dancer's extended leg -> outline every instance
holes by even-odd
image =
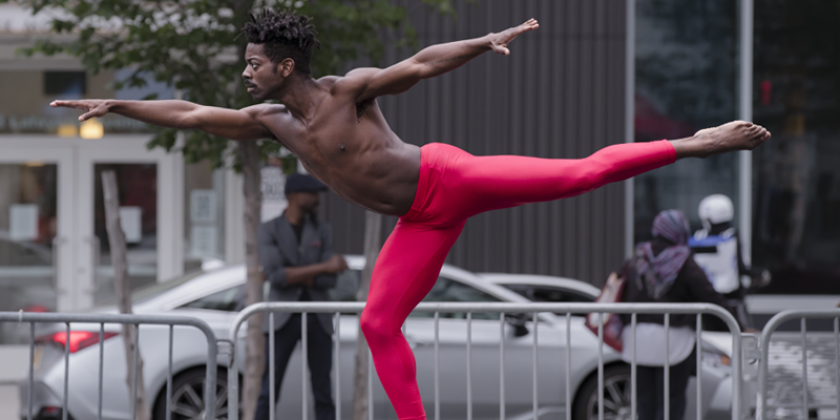
[[[452,146],[439,146],[450,150],[446,153],[453,156],[446,168],[445,182],[447,195],[446,200],[436,200],[439,205],[450,207],[464,217],[469,217],[482,212],[537,202],[541,202],[573,197],[598,188],[607,184],[624,180],[639,174],[673,163],[676,159],[674,148],[669,141],[655,141],[657,142],[621,144],[606,147],[583,159],[549,159],[519,156],[474,156]]]
[[[673,162],[676,157],[674,149],[668,141],[617,145],[606,148],[585,159],[574,160],[533,158],[517,156],[499,156],[477,157],[452,146],[431,143],[422,149],[420,178],[415,200],[409,213],[402,217],[383,247],[373,273],[368,300],[361,318],[361,327],[370,347],[380,380],[401,420],[426,418],[416,381],[416,369],[413,354],[399,329],[410,312],[433,287],[445,258],[461,231],[467,218],[483,211],[574,196],[599,187],[607,183],[619,181]]]

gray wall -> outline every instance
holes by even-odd
[[[471,3],[455,0],[458,15],[455,19],[431,13],[417,1],[408,1],[410,18],[418,32],[420,46],[480,36],[492,31],[499,31],[535,16],[542,27],[513,41],[509,57],[487,53],[451,73],[435,79],[424,81],[405,94],[378,100],[394,131],[408,142],[419,145],[431,142],[450,143],[476,155],[511,154],[551,158],[582,158],[606,146],[624,141],[625,83],[625,0],[483,0]],[[544,274],[570,277],[601,285],[607,274],[622,262],[624,251],[624,186],[618,183],[576,198],[483,214],[469,220],[464,231],[447,258],[449,263],[474,271]],[[331,194],[322,205],[325,219],[333,224],[336,251],[344,253],[362,253],[364,212]],[[388,65],[406,56],[391,52],[382,65]],[[397,219],[386,218],[386,233],[390,232]]]

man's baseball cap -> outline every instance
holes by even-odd
[[[296,173],[288,176],[285,183],[284,194],[296,193],[297,192],[318,192],[325,191],[328,189],[326,185],[309,175]]]

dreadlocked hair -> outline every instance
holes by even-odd
[[[310,63],[313,47],[320,48],[320,43],[316,38],[317,33],[309,17],[296,15],[294,11],[282,11],[278,12],[270,9],[265,9],[257,15],[251,14],[251,21],[246,23],[242,30],[249,43],[263,44],[265,53],[272,63],[276,64],[287,58],[291,58],[295,63],[295,70],[306,75],[310,75]]]

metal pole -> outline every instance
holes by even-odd
[[[802,357],[802,419],[808,419],[808,383],[807,360],[806,324],[806,318],[802,316],[801,323],[801,335]]]
[[[740,17],[739,50],[739,119],[746,121],[751,121],[753,117],[752,98],[753,72],[753,42],[754,0],[741,0]],[[740,151],[739,156],[739,217],[740,241],[742,256],[748,266],[751,260],[752,196],[752,151]]]
[[[27,419],[32,420],[33,414],[33,401],[32,394],[33,396],[34,376],[34,366],[35,362],[34,358],[35,340],[35,323],[30,321],[30,358],[28,383],[28,412]]]
[[[637,338],[636,334],[637,320],[637,314],[633,313],[631,316],[631,323],[633,342],[632,350],[631,371],[631,419],[637,419],[637,376],[636,347]]]
[[[103,394],[103,386],[104,364],[104,323],[100,323],[99,344],[99,369],[98,376],[98,396],[97,419],[100,420],[102,419]],[[169,420],[168,418],[165,420]]]
[[[467,376],[467,420],[472,420],[472,393],[471,370],[471,331],[472,313],[467,311],[467,364],[466,368]]]
[[[504,354],[505,328],[505,312],[500,312],[500,385],[500,420],[505,420],[505,389]]]
[[[269,320],[269,394],[270,392],[269,401],[269,420],[275,420],[275,404],[276,406],[275,397],[275,344],[274,317],[272,312],[268,312]]]
[[[137,418],[136,415],[137,406],[136,402],[138,393],[139,357],[139,324],[134,324],[134,334],[135,338],[134,342],[133,363],[133,383],[132,390],[133,390],[131,398],[132,404],[132,415],[131,420],[135,420]]]
[[[335,419],[340,420],[341,418],[341,407],[340,384],[340,312],[336,312],[334,318],[335,327],[334,328],[335,345],[334,352],[335,352],[334,359],[335,387]]]
[[[625,63],[625,143],[631,143],[635,141],[634,129],[635,107],[635,6],[635,0],[626,0],[626,27],[627,27],[625,48],[626,52]],[[625,218],[624,222],[625,236],[625,258],[629,258],[633,255],[634,243],[634,178],[624,180],[625,190]]]
[[[670,375],[670,332],[669,334],[670,321],[669,314],[665,313],[664,318],[665,346],[664,375],[664,420],[670,420],[670,403],[669,399]]]
[[[434,315],[434,387],[435,409],[435,420],[440,420],[440,405],[439,382],[439,312],[435,312]]]
[[[598,328],[598,369],[597,373],[598,381],[598,420],[604,420],[603,399],[604,377],[603,354],[603,313],[599,312],[598,315],[599,319]]]
[[[307,386],[307,381],[306,374],[308,362],[308,337],[307,330],[308,324],[307,313],[303,312],[301,316],[302,340],[301,338],[302,348],[302,396],[301,400],[302,406],[302,420],[308,420]]]
[[[696,317],[696,334],[695,338],[696,360],[696,415],[696,419],[703,419],[702,413],[703,411],[702,402],[702,347],[701,343],[702,331],[702,317],[699,313]]]
[[[368,345],[368,420],[374,420],[373,386],[373,371],[375,367],[373,364],[372,353]]]
[[[532,363],[533,394],[533,420],[538,420],[538,372],[537,368],[538,362],[538,317],[536,311],[533,315],[533,328]]]
[[[836,382],[837,386],[835,386],[837,407],[836,409],[836,413],[838,420],[840,420],[840,318],[834,318],[834,327],[835,349],[835,364]]]
[[[571,328],[570,324],[571,314],[566,312],[566,379],[566,384],[565,388],[566,394],[566,420],[571,420],[571,402],[571,351],[572,353],[571,344]]]
[[[174,340],[174,324],[169,324],[169,337],[168,362],[166,392],[166,416],[165,420],[171,420],[171,408],[172,386],[173,355]],[[237,395],[233,394],[233,398],[237,398]]]
[[[68,420],[68,412],[67,408],[68,404],[68,396],[69,388],[68,384],[69,380],[69,357],[70,335],[70,323],[66,321],[65,351],[65,363],[63,399],[62,420]],[[136,420],[133,415],[131,420]]]

